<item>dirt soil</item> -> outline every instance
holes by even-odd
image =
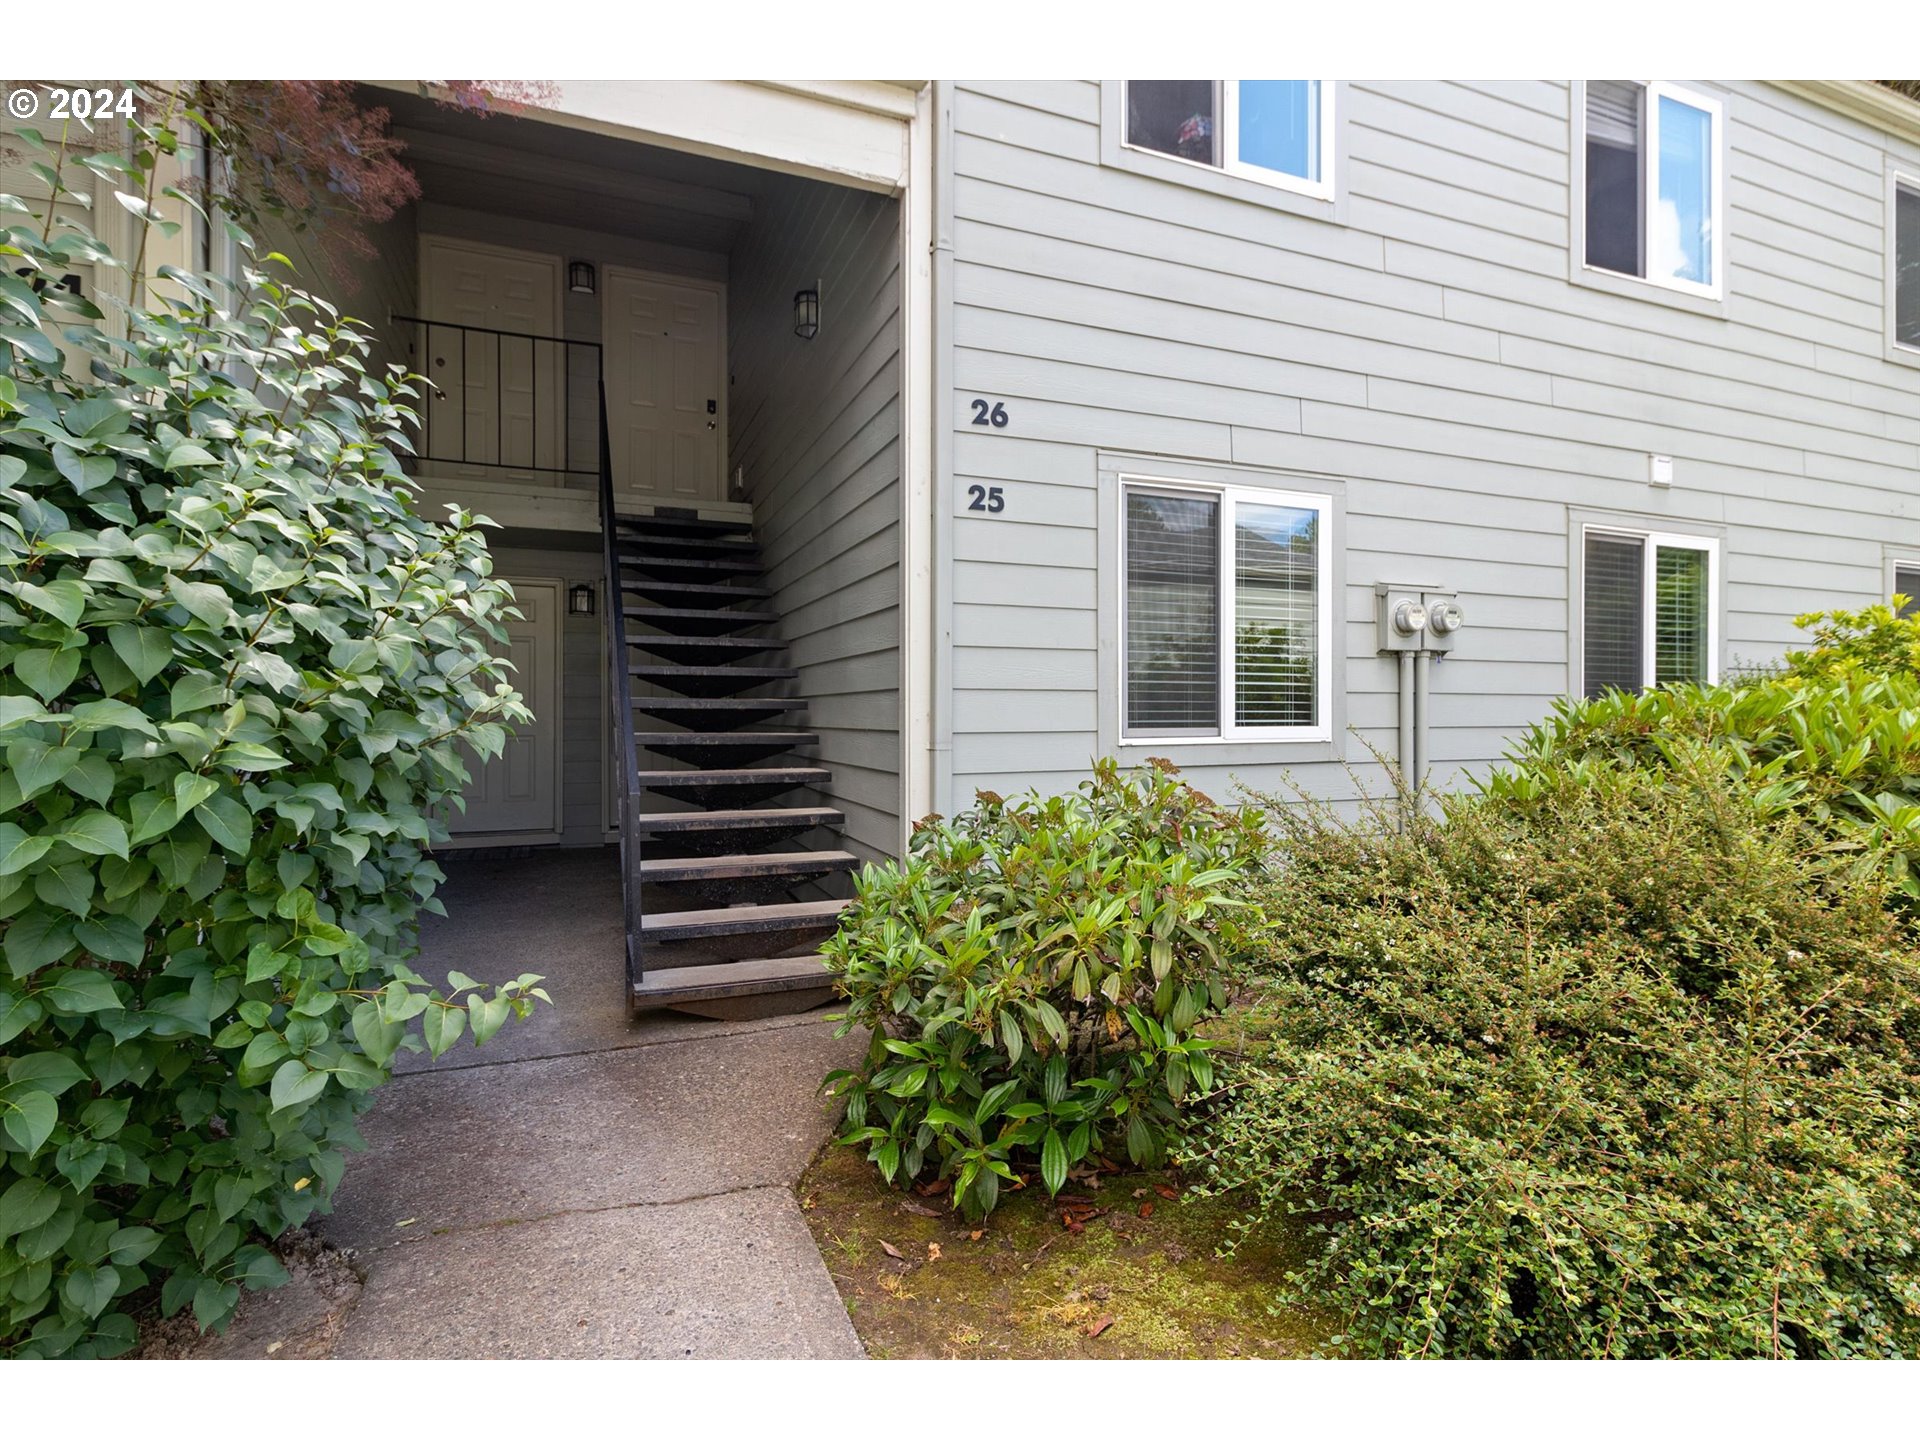
[[[272,1248],[289,1274],[288,1284],[273,1290],[246,1292],[224,1333],[201,1333],[190,1307],[164,1319],[156,1311],[142,1324],[139,1344],[128,1359],[328,1359],[345,1319],[359,1299],[364,1278],[352,1252],[329,1245],[302,1228],[283,1236]]]
[[[874,1358],[1301,1358],[1334,1332],[1331,1317],[1297,1310],[1268,1313],[1280,1275],[1307,1253],[1303,1236],[1245,1241],[1230,1259],[1218,1256],[1238,1212],[1226,1201],[1187,1198],[1168,1173],[1076,1171],[1056,1202],[1037,1185],[1003,1192],[997,1211],[978,1227],[960,1220],[945,1197],[890,1189],[857,1151],[830,1145],[797,1185],[800,1204],[861,1339]]]

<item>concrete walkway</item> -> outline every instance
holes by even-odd
[[[831,1112],[815,1095],[821,1075],[859,1055],[859,1037],[836,1040],[822,1014],[730,1023],[662,1016],[630,1024],[623,1011],[619,883],[611,855],[537,851],[516,860],[453,860],[443,895],[450,915],[426,931],[421,972],[436,979],[452,968],[487,981],[540,972],[555,1003],[478,1050],[465,1042],[438,1063],[409,1056],[363,1125],[371,1149],[353,1158],[321,1234],[356,1251],[366,1284],[327,1349],[336,1358],[566,1357],[585,1358],[859,1358],[862,1349],[798,1208],[791,1186],[830,1132]]]

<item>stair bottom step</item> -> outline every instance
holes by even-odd
[[[828,1000],[832,993],[832,975],[817,955],[784,958],[739,960],[728,963],[682,967],[650,971],[633,988],[633,1009],[688,1008],[757,997],[787,996],[799,1009]]]

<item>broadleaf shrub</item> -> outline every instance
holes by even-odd
[[[1589,753],[1557,769],[1540,758],[1523,793],[1444,798],[1440,816],[1401,829],[1385,814],[1347,822],[1318,807],[1276,807],[1273,876],[1258,896],[1275,936],[1237,1079],[1181,1141],[1179,1158],[1204,1189],[1245,1196],[1251,1223],[1310,1223],[1321,1245],[1276,1301],[1337,1306],[1347,1317],[1339,1347],[1372,1355],[1588,1357],[1913,1355],[1920,1347],[1920,1133],[1920,955],[1887,902],[1891,881],[1882,871],[1835,869],[1806,848],[1802,827],[1752,799],[1750,782],[1676,754],[1674,764],[1608,766]]]
[[[189,1305],[202,1326],[223,1324],[243,1288],[285,1278],[264,1244],[325,1204],[358,1137],[354,1123],[403,1046],[443,1052],[465,1030],[481,1041],[543,996],[536,975],[488,988],[455,973],[441,990],[414,973],[416,920],[442,876],[428,855],[441,812],[467,782],[462,746],[490,756],[528,713],[488,645],[512,610],[472,515],[434,524],[412,511],[395,458],[410,419],[402,377],[367,373],[365,336],[320,300],[251,269],[236,281],[167,271],[128,317],[124,342],[89,324],[101,311],[54,283],[77,254],[109,273],[118,261],[82,229],[0,195],[0,884],[0,1355],[107,1355],[136,1338],[126,1301],[157,1286],[166,1314]],[[164,130],[143,132],[132,168],[114,169],[136,215],[192,202],[152,193],[155,156],[178,142]],[[50,338],[59,333],[87,359],[78,374]]]
[[[1118,1143],[1136,1164],[1155,1163],[1183,1100],[1214,1083],[1210,1045],[1195,1034],[1199,1019],[1225,1006],[1227,966],[1254,947],[1259,922],[1240,894],[1267,849],[1261,816],[1220,806],[1179,779],[1164,761],[1131,773],[1104,759],[1072,795],[1005,799],[985,791],[965,815],[919,825],[905,861],[867,869],[857,880],[858,895],[824,952],[848,1004],[840,1033],[870,1027],[874,1039],[861,1067],[830,1074],[825,1087],[848,1102],[841,1142],[862,1147],[889,1182],[948,1179],[955,1207],[974,1217],[991,1211],[1018,1164],[1033,1166],[1050,1193],[1059,1191],[1071,1166]]]
[[[1887,873],[1909,907],[1920,903],[1920,677],[1907,658],[1920,650],[1920,619],[1897,620],[1885,607],[1875,611],[1803,617],[1824,641],[1812,650],[1794,653],[1784,671],[1726,686],[1678,685],[1640,693],[1613,691],[1591,700],[1565,700],[1516,744],[1507,764],[1483,782],[1488,793],[1521,803],[1566,771],[1632,766],[1668,773],[1678,768],[1717,767],[1741,782],[1741,791],[1761,810],[1803,823],[1831,863]]]

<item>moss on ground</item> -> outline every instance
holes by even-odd
[[[971,1226],[951,1211],[946,1200],[889,1189],[859,1153],[831,1145],[798,1184],[803,1211],[868,1353],[877,1358],[1204,1358],[1305,1356],[1332,1331],[1331,1317],[1298,1310],[1268,1311],[1282,1273],[1300,1262],[1307,1241],[1298,1235],[1249,1239],[1230,1257],[1219,1256],[1238,1213],[1228,1201],[1189,1199],[1165,1173],[1120,1172],[1077,1179],[1062,1194],[1082,1229],[1068,1229],[1061,1207],[1037,1186],[1003,1192],[1000,1206],[984,1224]]]

